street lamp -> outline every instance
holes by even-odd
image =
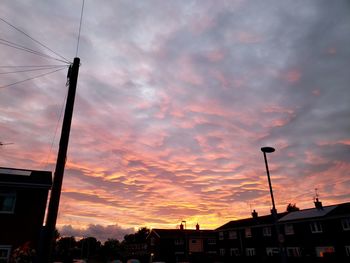
[[[271,181],[270,176],[267,159],[266,154],[267,153],[272,153],[276,150],[272,147],[262,147],[261,150],[263,152],[266,169],[268,179],[269,187],[272,203],[272,209],[271,211],[273,218],[276,231],[277,240],[280,250],[281,261],[282,263],[286,262],[286,259],[283,247],[284,238],[282,234],[280,232],[277,222],[278,221],[277,212],[274,199]]]
[[[271,212],[272,214],[277,216],[277,211],[275,205],[275,204],[272,187],[268,165],[266,154],[267,153],[272,153],[276,150],[274,148],[270,147],[262,147],[261,150],[263,152],[265,163],[268,180],[270,192],[272,203],[272,207],[273,205]]]

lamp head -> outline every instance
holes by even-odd
[[[267,153],[272,153],[276,150],[272,147],[262,147],[261,150],[262,152]]]

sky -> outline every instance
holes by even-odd
[[[199,223],[202,229],[214,229],[229,221],[250,216],[253,208],[261,215],[269,214],[271,202],[261,146],[273,146],[277,151],[267,155],[277,210],[282,213],[290,202],[301,208],[312,208],[316,187],[320,200],[326,205],[350,201],[350,106],[350,2],[345,0],[284,0],[239,0],[221,1],[207,0],[85,1],[80,40],[77,46],[82,0],[45,1],[41,0],[3,0],[0,6],[0,17],[51,49],[54,53],[0,20],[0,143],[14,143],[0,146],[0,166],[54,171],[62,121],[62,113],[67,92],[66,82],[67,70],[65,60],[72,61],[76,55],[81,59],[77,91],[57,226],[62,235],[91,236],[104,240],[110,237],[118,239],[140,227],[159,228],[176,228],[184,219],[189,230]],[[52,57],[45,57],[18,49],[19,45]],[[7,86],[29,78],[35,79]]]

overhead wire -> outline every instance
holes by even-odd
[[[72,63],[67,59],[39,41],[35,39],[25,32],[12,24],[6,20],[0,17],[0,20],[16,30],[29,38],[36,43],[50,51],[61,59],[45,54],[40,52],[15,43],[9,41],[4,39],[0,39],[0,44],[4,45],[20,50],[40,56],[47,58],[53,59],[61,62],[69,64],[64,66],[60,65],[38,65],[32,66],[28,65],[14,66],[0,66],[0,68],[4,68],[9,69],[11,68],[20,70],[14,71],[4,72],[0,73],[1,74],[7,74],[14,73],[27,72],[41,70],[55,69],[55,70],[29,78],[9,84],[4,86],[0,86],[0,89],[8,87],[31,80],[46,76],[62,70],[66,68]],[[62,104],[61,110],[59,116],[56,126],[49,153],[47,158],[46,165],[48,165],[49,158],[51,154],[61,118],[62,116],[65,104],[64,103],[67,97],[67,93]],[[81,13],[77,43],[76,52],[76,56],[78,55],[80,39],[82,22],[83,17],[84,5],[85,1],[83,0],[82,6]]]
[[[7,46],[20,50],[43,57],[51,59],[62,62],[67,64],[71,64],[70,63],[64,60],[59,59],[54,57],[40,52],[26,47],[15,43],[4,39],[0,39],[0,44],[3,45]]]
[[[59,68],[57,67],[62,68],[62,65],[59,66],[47,67],[34,68],[21,70],[14,71],[0,72],[0,75],[11,74],[27,72],[38,71],[46,70],[50,69]]]
[[[62,70],[67,68],[67,66],[62,66],[61,68],[53,70],[54,71],[47,72],[43,74],[42,74],[29,78],[19,81],[9,84],[8,84],[4,86],[0,86],[0,89],[6,88],[20,83],[24,83],[23,82],[35,79],[51,74]]]
[[[49,159],[54,145],[55,139],[57,135],[58,130],[60,122],[62,118],[63,112],[65,108],[65,102],[67,98],[68,94],[68,88],[67,91],[65,95],[64,99],[61,105],[61,108],[56,125],[56,126],[53,138],[52,139],[50,149],[46,160],[45,169],[49,168],[48,167]]]
[[[34,68],[49,67],[61,67],[64,65],[7,65],[9,66],[0,65],[0,68]]]
[[[39,41],[35,39],[25,32],[17,27],[11,24],[11,23],[4,19],[0,17],[1,22],[2,21],[19,32],[23,34],[29,38],[36,43],[40,45],[50,51],[57,56],[64,60],[65,62],[70,63],[70,61],[63,56],[54,51],[44,44]]]
[[[76,53],[76,57],[78,56],[78,52],[80,40],[81,30],[82,21],[83,17],[84,6],[85,0],[83,0],[82,4],[81,13],[79,28],[78,36],[77,41]]]

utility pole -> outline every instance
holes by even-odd
[[[73,63],[69,68],[68,75],[69,86],[62,128],[56,165],[50,197],[45,226],[39,247],[39,263],[49,263],[51,259],[52,246],[56,224],[59,206],[62,185],[67,153],[70,131],[73,112],[79,69],[80,63],[80,58],[75,57]]]

